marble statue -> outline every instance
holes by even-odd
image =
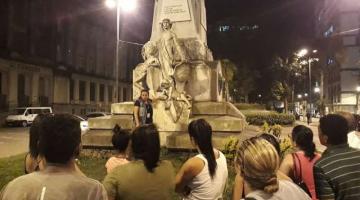
[[[135,96],[140,96],[140,92],[144,89],[148,89],[150,92],[150,96],[153,97],[155,96],[154,91],[155,88],[153,84],[153,81],[147,81],[147,79],[152,79],[153,77],[153,73],[150,73],[150,68],[156,67],[159,68],[160,66],[158,58],[157,59],[158,53],[156,43],[149,41],[143,46],[142,51],[141,53],[144,60],[144,63],[140,63],[134,70],[133,77],[133,91]]]

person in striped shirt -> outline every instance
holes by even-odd
[[[338,114],[330,114],[320,118],[319,131],[319,135],[320,143],[326,146],[327,148],[320,159],[314,164],[314,175],[317,197],[321,200],[349,200],[360,199],[360,150],[349,147],[347,140],[347,136],[349,128],[347,121],[344,117]]]

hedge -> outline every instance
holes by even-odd
[[[233,104],[240,110],[265,110],[265,109],[264,105],[258,104],[254,104],[238,103]]]
[[[246,116],[246,120],[249,124],[256,125],[263,125],[265,121],[266,122],[271,125],[277,124],[282,125],[292,125],[295,121],[295,116],[291,114],[287,114],[272,112],[244,112],[242,113]]]

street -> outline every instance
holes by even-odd
[[[5,157],[11,156],[27,152],[28,150],[28,143],[29,139],[28,135],[29,128],[23,128],[13,127],[9,128],[8,127],[4,128],[0,128],[0,158]]]

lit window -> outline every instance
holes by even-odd
[[[334,59],[330,58],[328,58],[327,61],[327,65],[330,65],[334,63],[335,62]]]
[[[226,25],[221,25],[223,26],[219,26],[219,32],[226,32],[230,30],[230,26]]]
[[[334,31],[334,26],[332,25],[324,32],[323,36],[324,34],[324,37],[330,37]]]

